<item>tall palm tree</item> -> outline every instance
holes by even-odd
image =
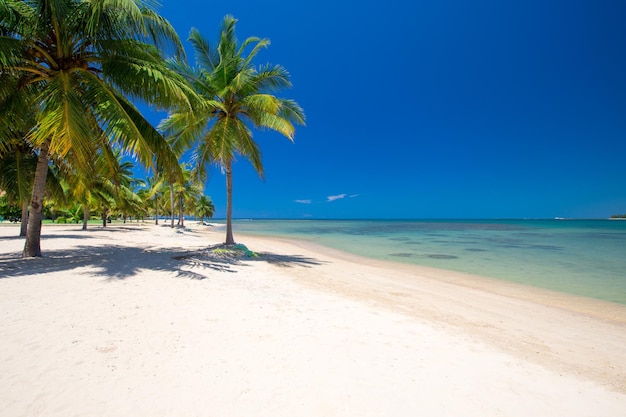
[[[232,169],[235,156],[240,155],[250,160],[259,175],[263,178],[263,169],[260,149],[254,140],[250,127],[267,128],[278,132],[292,140],[295,132],[294,124],[304,124],[304,112],[295,101],[275,97],[271,93],[279,89],[291,86],[288,73],[280,66],[254,66],[252,61],[260,50],[269,45],[269,40],[252,37],[246,39],[240,46],[235,35],[236,18],[225,16],[217,48],[213,49],[196,29],[192,29],[189,38],[194,49],[197,67],[191,68],[181,63],[173,63],[173,67],[189,80],[204,101],[194,112],[184,109],[174,113],[161,123],[161,128],[172,135],[175,148],[182,148],[195,145],[194,153],[195,169],[198,174],[204,174],[207,163],[214,163],[221,167],[226,177],[227,205],[227,221],[226,244],[235,244],[232,229]]]
[[[182,78],[165,66],[162,48],[169,47],[182,58],[183,48],[172,26],[148,6],[150,0],[0,0],[0,77],[9,81],[0,84],[0,100],[25,102],[36,111],[36,124],[26,138],[37,151],[38,159],[32,194],[28,229],[23,257],[40,256],[41,216],[49,157],[70,158],[77,170],[87,166],[92,155],[94,141],[99,149],[115,145],[138,156],[142,164],[152,164],[156,156],[160,163],[173,164],[177,162],[166,141],[150,124],[128,98],[139,99],[162,108],[186,102],[190,93]],[[0,109],[0,118],[16,115],[14,109],[4,105]]]

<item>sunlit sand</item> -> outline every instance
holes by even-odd
[[[246,257],[217,256],[206,249],[224,240],[223,231],[191,223],[186,230],[136,223],[81,231],[79,226],[43,226],[41,259],[20,259],[23,242],[16,226],[0,225],[0,389],[2,401],[0,416],[466,416],[623,416],[626,409],[626,307],[583,299],[450,272],[364,259],[299,242],[234,235],[258,256]]]

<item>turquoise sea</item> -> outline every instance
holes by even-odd
[[[234,224],[235,239],[239,233],[302,239],[347,252],[367,257],[465,272],[618,303],[626,304],[626,221],[607,220],[345,220],[236,220]]]

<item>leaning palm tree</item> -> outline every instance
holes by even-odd
[[[139,99],[164,109],[185,102],[191,92],[181,77],[165,66],[162,48],[171,46],[173,52],[183,57],[182,46],[172,26],[148,6],[150,0],[42,0],[36,1],[0,0],[0,76],[11,82],[0,83],[0,99],[10,102],[23,102],[36,111],[36,122],[26,139],[36,150],[38,158],[30,206],[29,223],[23,257],[40,256],[41,216],[49,157],[72,158],[71,164],[79,170],[89,164],[95,144],[98,149],[117,146],[137,156],[142,163],[149,165],[157,158],[159,163],[176,164],[176,159],[164,138],[149,123],[129,99]],[[15,109],[3,105],[0,109],[0,119],[15,115]],[[0,133],[4,130],[0,122]]]
[[[250,160],[259,175],[263,178],[263,169],[260,150],[252,135],[250,127],[267,128],[278,132],[292,140],[295,132],[294,124],[304,124],[304,112],[295,101],[275,97],[271,92],[291,86],[288,73],[280,66],[254,66],[252,61],[260,50],[269,45],[269,40],[250,37],[239,46],[235,33],[236,18],[225,16],[217,48],[213,49],[196,29],[192,29],[189,38],[195,52],[197,67],[191,68],[178,62],[172,64],[193,86],[204,101],[193,113],[186,109],[175,112],[162,122],[161,128],[170,134],[175,148],[182,148],[195,145],[194,153],[195,171],[201,176],[205,175],[207,163],[216,163],[226,175],[227,207],[227,221],[226,244],[234,244],[232,225],[232,169],[236,154]]]

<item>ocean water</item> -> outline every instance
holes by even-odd
[[[577,295],[626,304],[626,221],[598,220],[434,220],[430,221],[332,220],[236,220],[234,224],[235,239],[238,233],[295,238],[314,242],[328,247],[371,258],[421,265],[469,273]]]

